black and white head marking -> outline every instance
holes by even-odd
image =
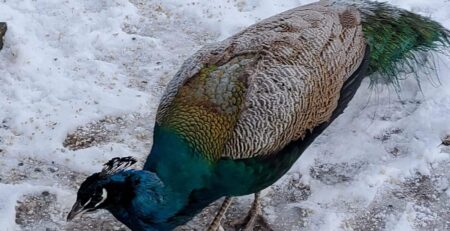
[[[137,162],[133,157],[116,157],[107,162],[104,166],[101,172],[93,174],[84,181],[78,190],[77,199],[76,203],[73,206],[66,220],[71,220],[75,217],[80,215],[86,212],[90,212],[101,208],[105,208],[107,202],[108,196],[108,191],[106,187],[108,181],[108,177],[120,172],[124,171],[131,166]]]

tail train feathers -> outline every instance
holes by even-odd
[[[339,1],[354,5],[361,11],[363,30],[367,42],[371,49],[370,63],[368,71],[368,74],[372,74],[371,79],[372,84],[381,82],[391,84],[398,88],[399,74],[406,73],[417,73],[420,67],[423,72],[423,67],[433,65],[429,61],[433,60],[429,51],[443,52],[445,49],[450,47],[450,31],[431,19],[411,12],[406,10],[400,9],[386,3],[363,0],[357,1]]]

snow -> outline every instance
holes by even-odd
[[[151,147],[154,114],[164,87],[186,58],[205,44],[223,39],[257,21],[299,5],[314,2],[309,0],[289,0],[276,2],[268,0],[194,1],[168,0],[115,0],[43,1],[27,0],[17,1],[7,0],[0,3],[0,20],[9,23],[4,47],[0,54],[0,224],[1,230],[111,230],[124,229],[106,213],[88,215],[74,224],[68,224],[63,220],[75,199],[77,187],[87,175],[100,170],[102,164],[114,156],[136,156],[142,163]],[[390,89],[370,90],[366,81],[345,112],[302,156],[291,171],[264,194],[265,215],[276,230],[450,230],[449,149],[441,145],[441,139],[450,133],[450,59],[439,55],[438,81],[423,84],[420,91],[412,79],[404,82],[400,98]],[[429,16],[450,28],[450,2],[445,0],[390,0],[392,4]],[[244,197],[232,205],[228,218],[240,216],[248,209],[251,197]],[[68,134],[87,139],[86,143],[63,147]],[[186,229],[203,225],[204,220],[195,219]],[[88,140],[93,133],[99,140]]]

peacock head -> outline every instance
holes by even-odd
[[[124,157],[122,158],[116,157],[107,162],[101,172],[95,173],[87,178],[81,185],[77,194],[77,199],[66,219],[69,221],[85,213],[94,211],[98,209],[105,209],[119,202],[127,192],[119,189],[121,188],[121,181],[123,184],[126,180],[120,180],[120,178],[124,178],[117,174],[124,172],[129,167],[136,163],[135,159],[131,157]]]

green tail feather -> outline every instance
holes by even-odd
[[[367,41],[371,49],[371,53],[369,69],[372,84],[382,82],[399,86],[398,82],[400,74],[409,73],[418,73],[418,71],[424,71],[425,66],[432,67],[433,63],[430,63],[430,51],[443,51],[450,46],[450,31],[445,28],[440,24],[426,17],[401,9],[397,8],[386,3],[366,1],[352,1],[351,3],[361,10],[363,30]]]

